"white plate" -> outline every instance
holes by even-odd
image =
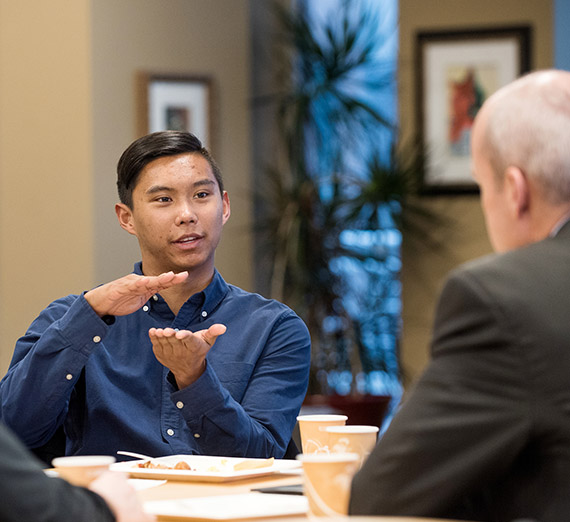
[[[152,501],[144,503],[144,510],[159,517],[168,517],[168,519],[193,520],[249,520],[264,517],[303,515],[308,512],[308,503],[306,497],[297,495],[290,495],[255,493],[191,498],[174,500]]]
[[[128,483],[137,491],[157,487],[166,483],[166,480],[155,480],[143,479],[129,478]]]
[[[285,473],[291,470],[298,470],[302,464],[295,460],[285,460],[275,459],[272,465],[263,467],[234,471],[234,465],[247,461],[253,463],[262,463],[267,459],[249,459],[230,457],[220,457],[197,455],[174,455],[152,459],[152,462],[173,466],[180,461],[185,461],[193,469],[187,470],[140,468],[136,466],[146,460],[138,460],[121,462],[111,465],[110,469],[114,471],[128,472],[131,477],[138,478],[161,479],[187,481],[218,482],[225,482],[280,473]]]

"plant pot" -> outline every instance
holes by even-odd
[[[352,425],[369,425],[381,427],[388,410],[389,405],[392,397],[385,395],[362,395],[358,394],[345,396],[336,394],[330,395],[309,395],[306,397],[301,410],[303,414],[307,413],[341,413],[348,416],[347,424]]]

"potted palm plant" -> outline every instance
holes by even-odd
[[[397,343],[400,329],[399,296],[399,253],[401,232],[425,213],[416,196],[420,190],[423,156],[418,148],[396,149],[394,117],[373,101],[374,95],[395,80],[393,71],[379,63],[376,55],[378,19],[376,15],[364,9],[357,13],[344,2],[339,13],[315,26],[306,10],[290,10],[274,6],[280,29],[280,53],[273,63],[279,89],[256,100],[273,107],[279,147],[264,175],[263,189],[259,193],[260,216],[258,229],[271,270],[270,286],[272,296],[289,304],[306,322],[312,337],[312,366],[307,402],[326,402],[345,412],[349,400],[367,404],[366,408],[386,408],[390,397],[370,397],[370,376],[383,375],[395,381],[399,378]]]

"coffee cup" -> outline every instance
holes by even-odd
[[[329,426],[336,426],[345,425],[348,417],[346,415],[326,414],[316,414],[314,415],[301,415],[297,417],[297,422],[298,420],[302,447],[302,453],[306,454],[315,453],[328,453],[327,440],[328,434],[323,430]]]
[[[58,457],[52,460],[52,464],[60,477],[75,485],[82,486],[87,486],[100,475],[109,469],[110,465],[114,463],[116,459],[112,456],[92,455],[90,456],[74,456]]]
[[[354,453],[338,453],[332,454],[314,453],[297,455],[297,459],[302,462],[304,478],[303,485],[304,493],[308,500],[310,514],[314,516],[322,516],[326,517],[343,515],[347,514],[352,479],[359,466],[360,456]]]
[[[331,453],[357,453],[360,457],[360,466],[364,462],[376,444],[379,430],[378,426],[358,425],[346,425],[344,426],[329,426],[324,429],[328,436],[327,443],[328,448]]]

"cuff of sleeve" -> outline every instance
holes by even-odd
[[[107,333],[109,327],[96,313],[81,294],[70,307],[60,321],[60,327],[62,334],[72,348],[87,356],[91,354],[93,350]]]
[[[209,411],[225,403],[225,391],[211,366],[207,364],[206,369],[199,379],[185,388],[178,390],[174,384],[174,390],[171,395],[171,399],[180,411],[186,422],[196,422]],[[169,372],[168,379],[171,385],[176,382]]]

